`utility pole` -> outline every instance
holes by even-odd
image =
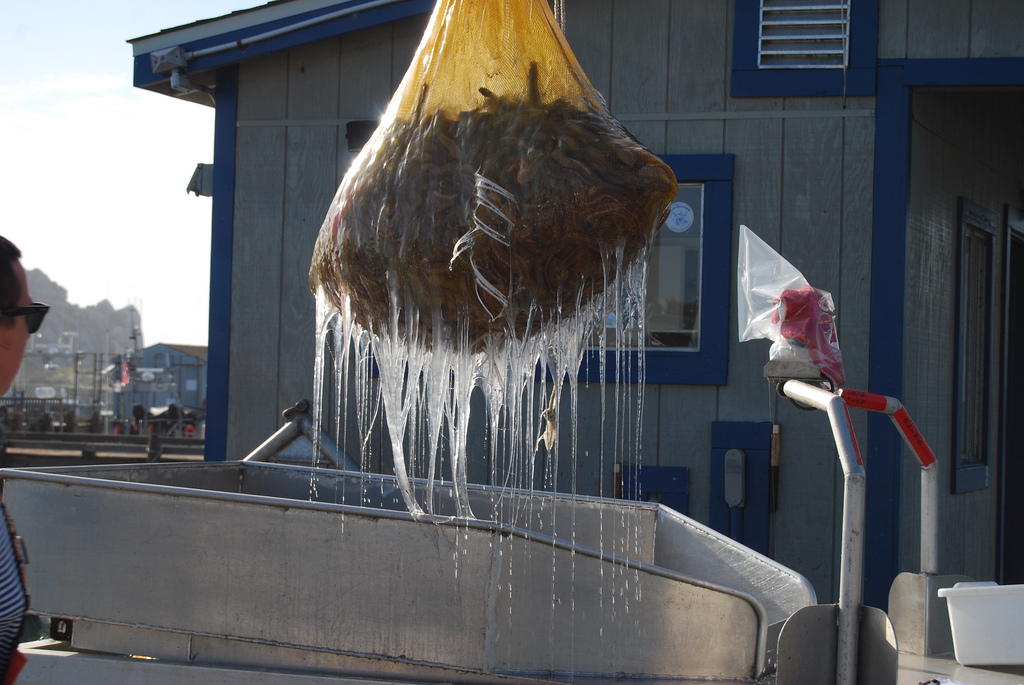
[[[79,369],[80,359],[85,355],[76,351],[73,355],[74,373],[74,392],[73,399],[75,416],[78,417],[79,395]]]

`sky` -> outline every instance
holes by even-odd
[[[38,268],[67,290],[69,302],[85,307],[106,299],[117,309],[132,304],[141,312],[144,343],[207,344],[208,319],[211,199],[185,192],[197,163],[213,163],[214,108],[134,88],[132,49],[127,40],[262,4],[266,0],[58,0],[51,2],[0,1],[0,63],[7,65],[0,81],[0,231],[21,249],[26,269]]]

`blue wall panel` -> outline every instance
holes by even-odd
[[[656,501],[684,515],[688,515],[688,492],[689,486],[688,477],[689,473],[687,467],[669,467],[647,466],[631,463],[625,463],[622,472],[622,498],[640,501]]]
[[[716,422],[712,423],[709,512],[709,521],[712,528],[739,541],[746,546],[762,554],[768,555],[769,537],[770,445],[771,433],[771,422]],[[726,503],[724,485],[724,467],[725,453],[731,449],[741,449],[746,456],[745,484],[746,488],[745,507],[732,509]]]

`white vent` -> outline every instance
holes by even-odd
[[[844,68],[848,65],[849,25],[849,0],[761,0],[760,37],[758,62],[760,68]]]

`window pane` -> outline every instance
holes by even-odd
[[[651,347],[696,350],[700,347],[700,309],[704,196],[704,184],[680,185],[667,222],[660,228],[650,255],[646,315],[647,345]]]
[[[988,399],[988,353],[990,334],[992,236],[988,233],[971,226],[967,226],[963,246],[963,330],[961,416],[962,425],[960,451],[960,465],[987,464]]]

